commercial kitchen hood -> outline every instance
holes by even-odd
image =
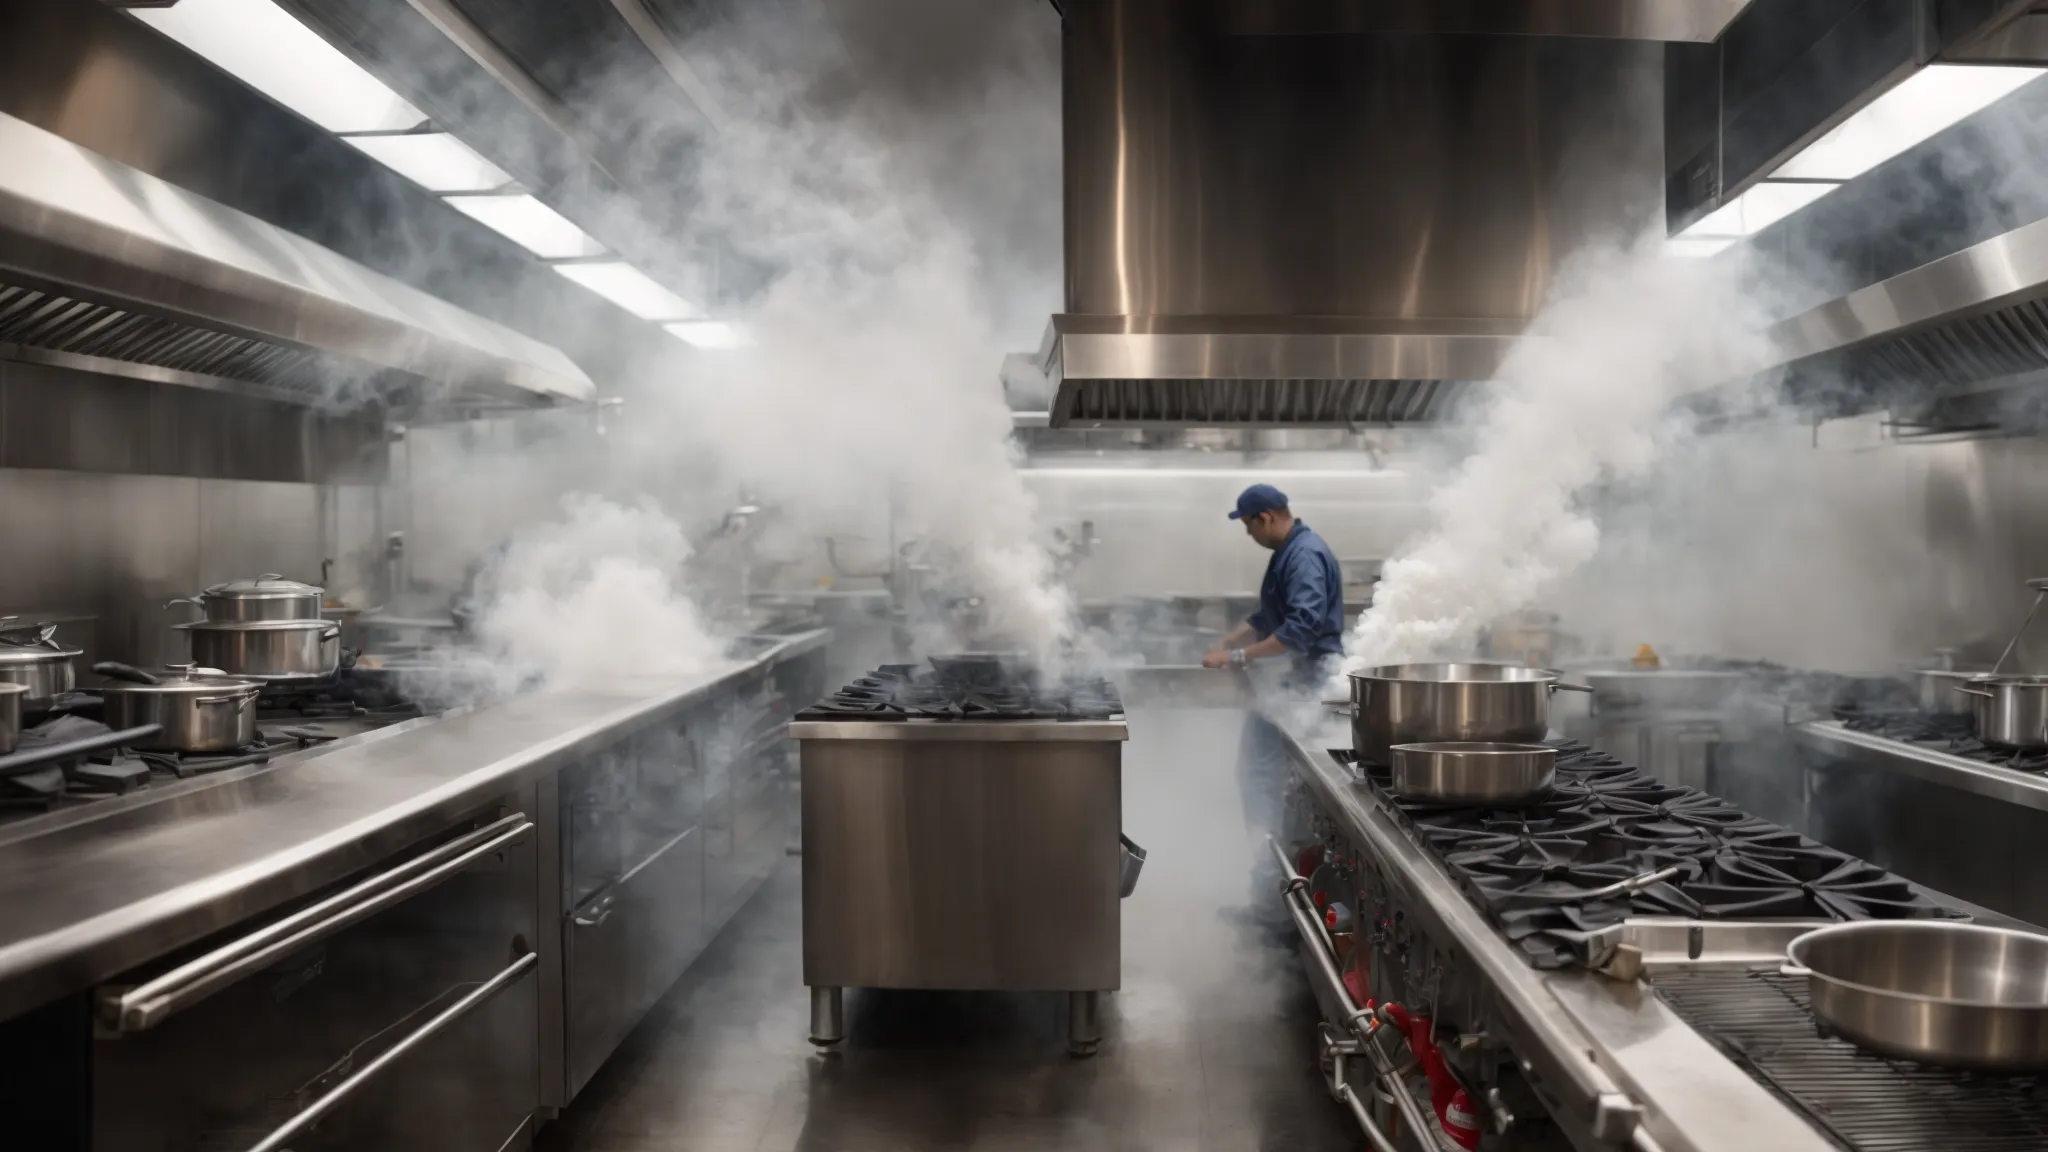
[[[2041,379],[2048,370],[2048,220],[2044,218],[1847,294],[1781,321],[1769,332],[1772,358],[1765,370],[1784,371],[1787,394],[1825,413],[1848,414],[1893,404],[1920,407],[1963,392],[1985,393]]]
[[[1063,0],[1065,311],[1051,319],[1039,356],[1053,387],[1053,426],[1346,426],[1440,419],[1478,382],[1489,379],[1544,298],[1559,263],[1585,239],[1652,215],[1663,200],[1662,99],[1665,40],[1711,40],[1744,3],[1514,2]]]
[[[373,403],[413,410],[527,407],[588,401],[596,392],[590,379],[560,351],[373,271],[292,233],[99,155],[13,117],[0,117],[0,357],[61,364],[97,372],[257,394],[330,409]]]

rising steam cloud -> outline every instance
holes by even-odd
[[[1071,606],[1040,536],[1035,503],[1016,467],[998,374],[1005,349],[1036,335],[1017,331],[1022,315],[1039,324],[1057,303],[1057,223],[1009,220],[1011,205],[1048,199],[1010,175],[1037,150],[1057,157],[1056,87],[1041,72],[1057,65],[1053,14],[1018,4],[1016,26],[953,28],[992,57],[951,75],[946,88],[910,99],[867,66],[851,70],[843,54],[861,43],[811,6],[762,2],[691,35],[691,60],[720,99],[722,124],[671,157],[665,179],[688,206],[678,231],[649,246],[703,255],[674,279],[751,339],[741,350],[679,354],[621,384],[628,400],[604,437],[525,445],[493,464],[458,458],[434,499],[448,509],[488,504],[515,483],[525,505],[561,509],[562,523],[525,527],[533,548],[581,549],[574,580],[545,556],[532,565],[546,577],[500,588],[490,609],[494,642],[564,668],[613,661],[628,650],[658,660],[631,631],[651,612],[675,638],[706,627],[693,588],[678,580],[686,535],[740,502],[760,505],[780,555],[800,572],[821,570],[818,540],[833,538],[871,570],[887,565],[908,541],[946,589],[977,600],[988,638],[1051,662],[1072,640]],[[579,620],[590,654],[565,650],[561,615]],[[944,47],[926,45],[912,64],[929,83]],[[537,500],[534,490],[603,492],[609,500]],[[1028,30],[1040,50],[1012,53],[1004,37]],[[642,612],[611,612],[601,601],[637,601]],[[891,38],[901,39],[904,13],[891,9]],[[486,484],[481,500],[455,490]]]
[[[1723,383],[1760,354],[1764,317],[1736,261],[1690,261],[1662,255],[1659,236],[1628,246],[1589,249],[1565,264],[1549,303],[1510,351],[1475,426],[1473,449],[1429,499],[1430,525],[1386,564],[1371,607],[1361,615],[1349,640],[1347,669],[1469,654],[1480,630],[1512,612],[1530,606],[1596,555],[1601,534],[1588,500],[1601,486],[1644,477],[1685,425],[1672,406],[1690,394]]]
[[[713,636],[678,582],[691,553],[682,529],[648,502],[629,506],[582,494],[563,500],[561,520],[532,525],[518,533],[485,575],[485,599],[475,626],[479,641],[509,669],[541,674],[553,685],[587,684],[624,675],[693,675],[724,664],[724,643]]]

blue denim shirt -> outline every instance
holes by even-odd
[[[1343,651],[1344,622],[1341,572],[1337,561],[1326,542],[1304,522],[1297,519],[1289,537],[1270,559],[1260,590],[1260,608],[1247,621],[1261,639],[1276,636],[1302,664]]]

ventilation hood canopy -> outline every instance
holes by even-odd
[[[1439,419],[1490,376],[1545,297],[1559,261],[1588,239],[1654,219],[1663,202],[1663,39],[1712,39],[1743,3],[1324,0],[1063,0],[1065,311],[1051,320],[1041,350],[1055,426],[1339,426]]]
[[[1842,414],[1893,405],[1918,406],[1966,392],[1986,392],[2041,379],[2048,371],[2048,218],[2015,229],[1852,292],[1784,320],[1769,331],[1772,358],[1758,370],[1782,372],[1789,396],[1822,412]]]
[[[11,116],[0,117],[0,278],[0,356],[65,364],[98,372],[252,393],[331,409],[373,403],[436,407],[538,406],[589,401],[596,391],[588,377],[560,351],[378,273],[292,233],[93,153]]]

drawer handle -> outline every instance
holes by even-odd
[[[575,925],[579,927],[596,927],[608,920],[617,905],[614,897],[608,895],[589,907],[587,911],[577,913],[572,918]]]
[[[368,1082],[437,1034],[478,1008],[537,966],[539,954],[529,951],[492,978],[479,986],[315,1100],[251,1148],[248,1152],[275,1152],[345,1102]]]
[[[440,884],[483,857],[496,853],[524,838],[535,826],[523,813],[503,818],[440,846],[131,989],[104,989],[99,1000],[103,1024],[118,1032],[144,1031],[293,951],[314,943]]]

